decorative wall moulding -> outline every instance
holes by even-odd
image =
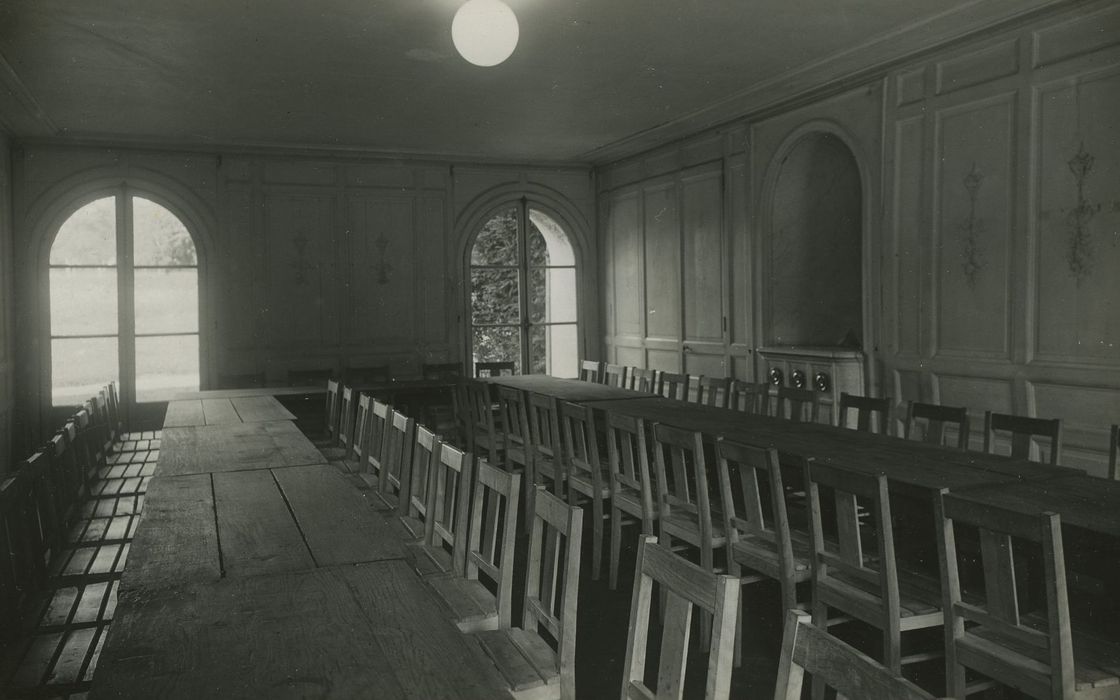
[[[964,177],[962,181],[969,203],[968,215],[959,222],[958,229],[960,233],[961,259],[962,272],[970,288],[975,289],[977,275],[988,265],[979,238],[986,228],[985,220],[977,215],[977,201],[984,177],[974,161],[970,170]]]
[[[1101,204],[1089,202],[1085,194],[1085,185],[1094,166],[1095,159],[1093,155],[1085,150],[1083,141],[1078,151],[1066,164],[1076,183],[1077,201],[1074,207],[1064,210],[1069,238],[1067,252],[1067,261],[1070,272],[1076,279],[1078,286],[1090,274],[1095,261],[1093,240],[1089,224],[1101,208]]]

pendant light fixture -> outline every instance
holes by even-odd
[[[519,39],[519,27],[517,19],[511,8],[500,0],[469,0],[457,10],[452,23],[452,37],[454,45],[462,57],[472,64],[485,67],[495,66],[506,60],[513,52]]]

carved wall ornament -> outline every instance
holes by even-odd
[[[1095,158],[1086,150],[1082,141],[1078,152],[1067,163],[1070,172],[1074,178],[1077,190],[1077,203],[1073,208],[1066,210],[1066,220],[1069,236],[1067,251],[1067,261],[1070,272],[1075,278],[1078,286],[1090,274],[1094,261],[1094,252],[1092,236],[1089,226],[1090,222],[1100,210],[1102,205],[1089,203],[1085,195],[1085,184],[1094,166]]]
[[[393,265],[387,260],[386,252],[390,242],[383,233],[378,235],[378,238],[374,241],[374,245],[377,250],[378,257],[378,261],[375,266],[378,284],[383,285],[387,284],[390,280],[390,276],[394,269]]]
[[[292,243],[296,250],[296,259],[289,264],[295,269],[295,284],[299,286],[305,286],[309,284],[310,280],[307,273],[315,269],[317,267],[307,259],[306,251],[309,240],[304,232],[299,232],[292,239]]]
[[[963,184],[969,199],[969,214],[957,224],[960,236],[962,271],[970,288],[974,288],[977,276],[988,265],[980,244],[980,236],[986,229],[986,222],[976,214],[978,194],[984,178],[974,161],[971,168],[963,179]]]

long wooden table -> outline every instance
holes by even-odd
[[[325,384],[289,387],[265,387],[207,390],[182,392],[173,396],[173,400],[211,399],[222,398],[257,397],[296,396],[303,396],[326,393],[326,388]]]
[[[243,396],[178,400],[169,402],[164,422],[164,428],[175,427],[231,424],[294,420],[295,416],[285,408],[271,395],[264,396]]]
[[[515,375],[481,378],[479,380],[493,385],[517,388],[527,392],[543,394],[554,397],[560,400],[576,402],[590,402],[613,401],[656,398],[647,393],[579,380],[558,378],[547,375]]]
[[[157,470],[150,483],[142,517],[121,582],[116,614],[96,672],[92,693],[94,698],[310,697],[445,698],[496,698],[508,695],[500,675],[473,640],[459,632],[436,597],[428,591],[410,564],[399,533],[336,468],[330,467],[289,421],[166,428]]]

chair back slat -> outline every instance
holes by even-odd
[[[602,383],[609,386],[620,388],[626,388],[628,379],[628,367],[623,365],[609,364],[605,364],[602,376]]]
[[[819,394],[811,389],[802,389],[794,387],[780,386],[777,392],[777,416],[796,422],[808,422],[815,423],[819,421],[820,399]]]
[[[407,506],[401,514],[424,523],[424,531],[426,534],[431,514],[429,510],[429,493],[432,483],[432,474],[433,464],[439,453],[441,442],[432,430],[422,425],[415,426],[407,488],[408,500]]]
[[[603,370],[603,363],[591,360],[581,360],[580,377],[581,380],[595,383],[600,383]]]
[[[822,681],[824,686],[835,689],[838,698],[849,698],[861,700],[934,700],[934,696],[810,622],[809,616],[798,610],[789,610],[787,615],[774,700],[799,700],[802,695],[802,685],[805,672]]]
[[[583,517],[581,509],[567,504],[554,495],[547,492],[542,485],[535,489],[534,515],[530,535],[522,628],[532,633],[544,626],[558,645],[556,651],[563,697],[575,697],[575,662],[576,624]]]
[[[479,362],[475,363],[475,377],[494,377],[506,375],[511,376],[516,373],[516,363],[513,361],[493,361],[489,362]]]
[[[381,495],[391,500],[395,498],[398,509],[403,513],[408,504],[412,451],[415,440],[416,425],[413,419],[394,409],[391,414],[379,482],[379,488]]]
[[[849,423],[849,413],[856,413],[856,429],[863,432],[891,434],[891,415],[892,399],[888,397],[875,398],[850,394],[842,391],[840,398],[837,424],[842,427],[847,427]]]
[[[473,465],[473,456],[447,443],[441,443],[433,457],[428,492],[427,518],[425,532],[425,542],[430,546],[451,549],[452,571],[457,575],[464,576],[466,567],[467,539],[469,527],[469,511]]]
[[[907,413],[903,434],[905,439],[920,439],[928,444],[945,445],[949,436],[948,427],[954,428],[956,435],[956,445],[958,449],[967,449],[969,445],[969,418],[966,408],[946,406],[910,401],[907,407]],[[924,429],[919,437],[916,430],[920,421],[924,421]]]
[[[713,616],[708,666],[704,698],[714,700],[728,697],[733,663],[740,585],[737,577],[714,574],[678,556],[657,542],[657,538],[647,535],[640,539],[631,607],[629,631],[624,666],[622,697],[656,698],[678,698],[682,696],[687,659],[690,622],[695,606]],[[645,685],[648,642],[654,583],[658,584],[665,602],[656,686],[657,692]]]
[[[1054,465],[1059,464],[1061,458],[1062,438],[1062,430],[1061,419],[1046,419],[1005,414],[986,411],[984,425],[984,452],[994,453],[996,449],[996,441],[997,433],[1009,433],[1010,447],[1010,455],[1014,458],[1028,460],[1032,459],[1033,446],[1038,438],[1045,438],[1049,444],[1049,454],[1038,461]]]
[[[511,607],[514,565],[514,552],[521,480],[521,475],[509,473],[494,466],[481,457],[474,461],[473,483],[465,576],[470,579],[478,579],[480,572],[488,578],[496,592],[499,629],[509,628],[512,622]]]

